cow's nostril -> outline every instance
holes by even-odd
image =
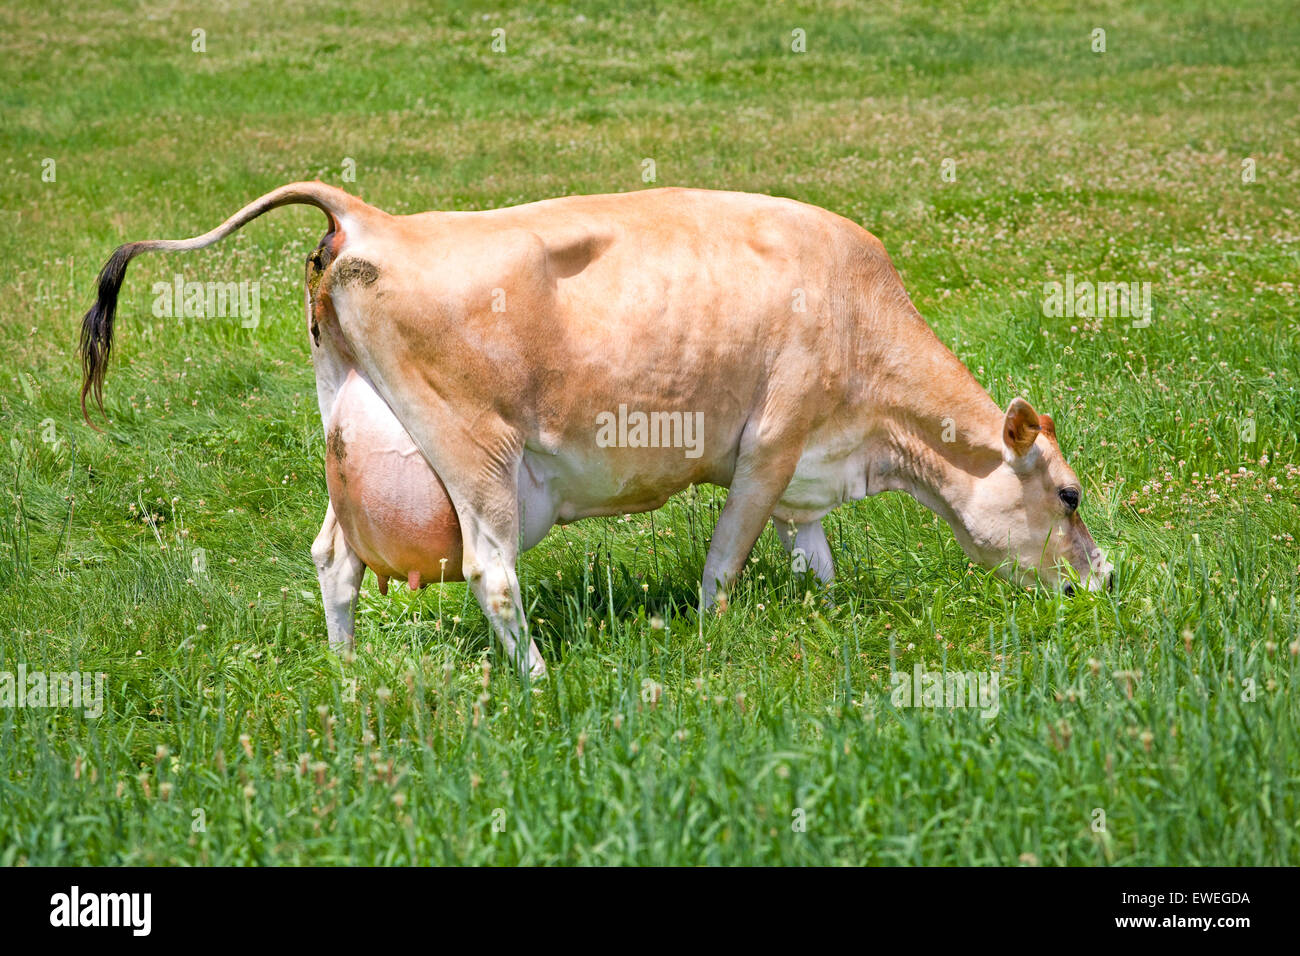
[[[1073,596],[1075,591],[1074,587],[1071,583],[1067,582],[1063,586],[1063,591],[1066,596]]]
[[[1115,584],[1115,574],[1113,570],[1107,573],[1106,580],[1106,589],[1113,592]]]

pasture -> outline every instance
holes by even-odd
[[[0,11],[0,673],[102,673],[102,707],[0,706],[0,864],[656,864],[1277,865],[1300,859],[1300,559],[1297,274],[1300,270],[1300,17],[1294,3],[917,4],[616,3],[425,6],[394,2],[179,5],[99,0],[74,7],[14,0]],[[362,590],[354,660],[330,654],[310,546],[325,510],[324,449],[303,317],[303,263],[325,229],[322,215],[303,206],[274,211],[205,252],[139,257],[126,276],[100,434],[81,423],[76,340],[99,267],[119,242],[197,235],[280,183],[320,177],[392,213],[489,208],[555,196],[682,185],[772,193],[821,205],[863,224],[884,242],[921,313],[1003,407],[1018,394],[1055,417],[1062,447],[1084,483],[1083,518],[1119,570],[1113,594],[1025,592],[969,564],[945,524],[896,493],[846,505],[825,520],[839,579],[826,591],[795,574],[769,526],[724,614],[696,614],[696,587],[723,489],[693,488],[656,512],[559,528],[520,561],[526,606],[551,677],[527,688],[503,659],[465,585]],[[1151,318],[1047,313],[1049,284],[1149,281]],[[898,706],[894,677],[939,672],[997,678],[996,707]],[[232,283],[249,308],[187,316],[185,283]]]

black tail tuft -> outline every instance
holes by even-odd
[[[330,219],[332,229],[337,232],[341,217],[347,216],[354,226],[384,215],[337,188],[318,182],[301,182],[284,185],[254,200],[213,230],[191,239],[177,240],[147,240],[119,246],[99,273],[97,301],[83,319],[80,344],[84,378],[81,394],[82,412],[88,424],[87,397],[92,396],[101,413],[103,380],[112,345],[114,321],[118,297],[128,262],[138,253],[146,251],[186,251],[206,248],[270,210],[291,204],[309,204],[323,210]]]
[[[90,422],[86,405],[88,396],[93,396],[96,405],[103,414],[102,394],[103,380],[112,344],[114,321],[118,297],[128,263],[140,249],[137,242],[118,247],[99,273],[97,301],[83,319],[80,343],[84,379],[81,391],[81,405],[85,421]]]

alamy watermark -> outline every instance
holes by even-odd
[[[1152,316],[1151,282],[1077,281],[1072,273],[1067,272],[1064,283],[1054,280],[1044,283],[1042,313],[1046,317],[1091,318],[1126,318],[1134,320],[1131,324],[1136,328],[1144,328],[1150,325]]]
[[[239,282],[186,282],[180,273],[174,275],[172,282],[159,281],[152,285],[153,302],[152,313],[157,318],[240,318],[242,327],[254,329],[260,324],[261,304],[260,280],[243,280]]]
[[[82,892],[78,885],[73,885],[68,893],[56,893],[50,898],[51,911],[49,919],[50,926],[58,928],[97,927],[128,927],[136,937],[147,936],[151,933],[151,893],[145,892],[102,893]]]
[[[606,411],[596,414],[596,446],[603,448],[615,447],[626,448],[682,448],[686,458],[699,458],[702,454],[704,412],[629,411],[627,404],[619,404],[617,413]]]
[[[916,662],[910,674],[904,671],[895,671],[891,678],[891,701],[895,707],[958,708],[978,708],[983,719],[994,719],[1000,711],[999,672],[923,671],[921,663]]]
[[[86,717],[94,719],[102,716],[104,707],[103,695],[105,674],[75,671],[63,672],[28,671],[25,664],[19,664],[16,673],[7,671],[0,672],[0,707],[13,708],[63,708],[84,709]]]

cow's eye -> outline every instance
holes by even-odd
[[[1078,508],[1080,500],[1080,493],[1078,489],[1072,488],[1063,488],[1057,493],[1060,499],[1069,511],[1073,512]]]

